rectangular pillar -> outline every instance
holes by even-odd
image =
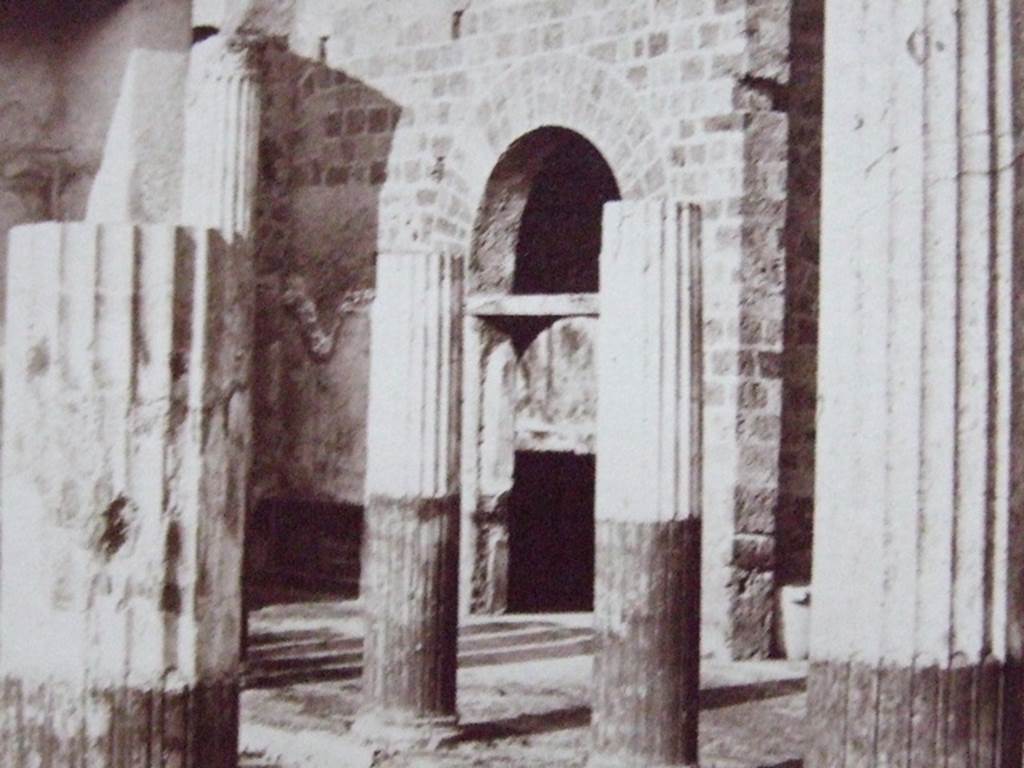
[[[237,760],[241,552],[250,451],[249,366],[253,304],[251,262],[212,232],[171,227],[48,223],[17,228],[11,233],[3,409],[2,534],[0,574],[0,765],[22,768],[43,765],[149,768],[158,755],[165,765],[233,768]]]
[[[455,686],[458,606],[459,497],[458,493],[460,345],[462,281],[462,259],[443,252],[380,253],[377,258],[376,298],[372,310],[371,356],[362,591],[367,621],[363,669],[364,706],[354,730],[370,740],[401,741],[433,738],[456,722]]]
[[[699,701],[701,551],[701,390],[702,386],[700,236],[698,210],[675,202],[657,200],[606,204],[601,257],[601,309],[598,339],[598,404],[596,506],[595,662],[592,726],[593,766],[696,766]]]
[[[1021,763],[1020,699],[1021,575],[1024,569],[1021,390],[1022,274],[1016,220],[1019,216],[1015,100],[1022,91],[1012,66],[1021,28],[1010,3],[967,0],[870,0],[828,6],[826,40],[827,53],[819,399],[811,657],[808,698],[811,733],[808,768],[887,765],[1019,767]]]

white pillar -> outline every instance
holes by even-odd
[[[240,567],[250,449],[249,375],[253,300],[250,260],[211,232],[170,227],[49,223],[16,228],[11,236],[3,411],[4,439],[2,490],[3,527],[0,584],[0,765],[16,768],[54,764],[122,768],[150,768],[149,755],[163,755],[164,764],[234,768],[237,759],[239,655],[241,620]]]
[[[701,393],[702,387],[700,237],[698,210],[672,201],[610,202],[605,207],[601,267],[601,308],[598,330],[598,399],[596,509],[595,658],[592,726],[594,766],[696,766],[699,699],[701,549]]]
[[[456,724],[455,686],[458,600],[459,504],[459,406],[462,261],[448,253],[379,253],[377,263],[376,297],[372,311],[370,390],[362,592],[368,618],[364,655],[364,707],[355,729],[366,737],[397,741],[427,739]]]
[[[1012,361],[1021,354],[1021,269],[1015,236],[1017,209],[1014,97],[1022,91],[1012,72],[1021,26],[1009,2],[964,0],[870,0],[828,5],[827,32],[821,319],[811,666],[808,697],[812,736],[807,768],[856,765],[1020,766],[1020,674],[1022,545],[1021,463],[1021,379]]]

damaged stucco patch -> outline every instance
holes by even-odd
[[[343,295],[332,316],[322,314],[306,285],[306,281],[301,275],[293,274],[286,279],[285,288],[281,297],[281,303],[296,324],[306,349],[312,358],[320,362],[327,360],[333,353],[337,339],[337,334],[344,314],[355,311],[365,311],[372,301],[373,294],[371,290],[355,291]]]

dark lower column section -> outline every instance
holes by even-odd
[[[238,759],[238,685],[236,681],[211,683],[176,689],[94,688],[84,691],[63,683],[30,683],[8,676],[0,685],[0,764],[6,768],[85,766],[89,768],[236,768]]]
[[[593,753],[592,764],[612,766],[696,766],[699,705],[701,530],[699,518],[664,522],[596,522],[596,554],[594,703],[592,721]]]
[[[363,562],[363,592],[368,620],[364,651],[364,724],[369,717],[394,726],[428,726],[432,724],[454,724],[456,708],[456,656],[457,646],[459,507],[457,495],[436,499],[395,499],[373,495],[366,510]]]
[[[919,668],[877,666],[856,662],[816,662],[811,665],[808,680],[808,710],[811,739],[805,768],[832,768],[843,765],[874,766],[954,766],[964,768],[1018,768],[1021,764],[1021,690],[1019,665],[1007,665],[992,658],[982,663],[944,668],[930,666]]]

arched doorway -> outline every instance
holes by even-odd
[[[561,127],[541,127],[516,140],[499,159],[490,175],[475,226],[467,280],[463,430],[463,608],[478,612],[590,611],[593,600],[594,419],[596,408],[596,385],[593,361],[603,205],[621,197],[616,178],[601,153],[581,134]]]

